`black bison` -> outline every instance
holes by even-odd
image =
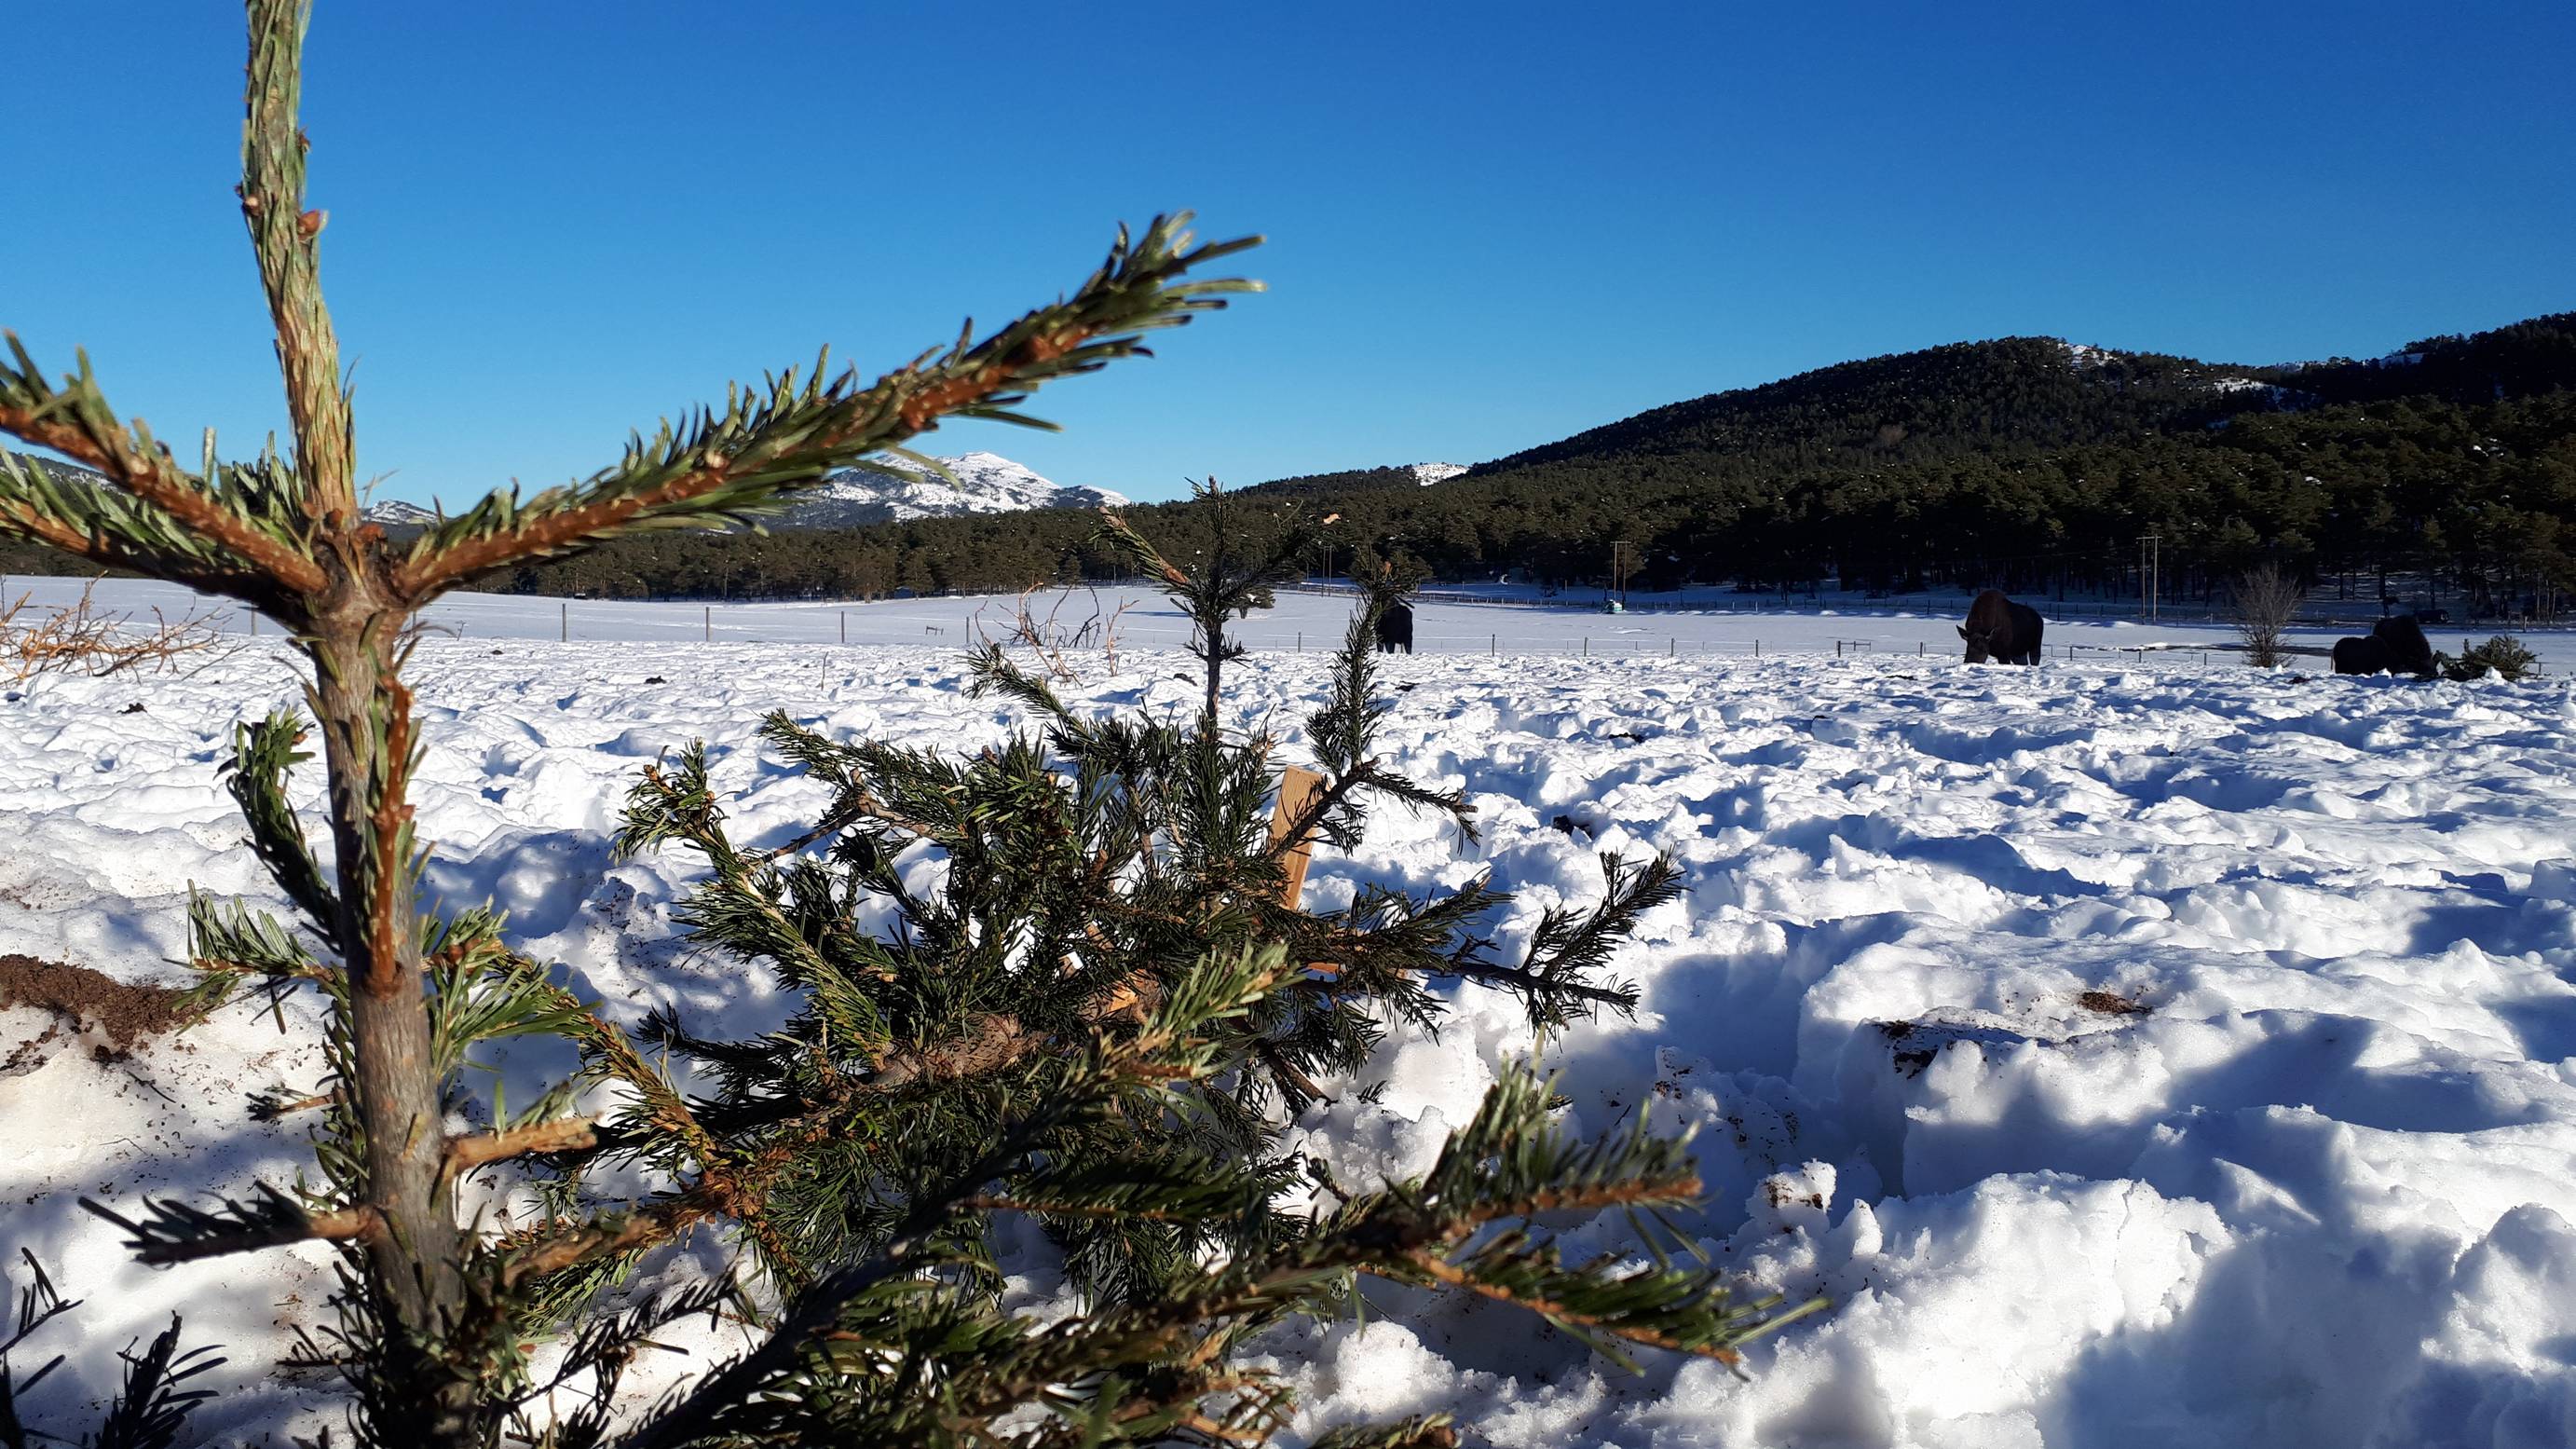
[[[1989,659],[2012,665],[2036,665],[2040,659],[2045,622],[2035,609],[2011,601],[2001,590],[1985,589],[1972,603],[1965,623],[1957,630],[1966,642],[1965,663],[1986,663]]]
[[[2379,620],[2369,636],[2350,636],[2339,640],[2332,650],[2332,667],[2337,674],[2371,675],[2384,672],[2430,678],[2436,671],[2433,650],[2414,615],[2399,615]]]
[[[1376,639],[1378,651],[1384,653],[1402,652],[1409,654],[1413,652],[1414,630],[1413,610],[1410,605],[1399,601],[1387,603],[1376,619]]]

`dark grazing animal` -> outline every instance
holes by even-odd
[[[2434,652],[2414,615],[2399,615],[2379,620],[2369,636],[2348,636],[2338,641],[2331,652],[2333,667],[2336,674],[2370,675],[2384,672],[2429,678],[2436,672]]]
[[[1972,603],[1965,623],[1957,630],[1966,642],[1965,663],[1983,663],[1992,660],[2014,665],[2036,665],[2040,659],[2045,622],[2035,609],[2011,601],[2001,590],[1985,589]]]
[[[1379,613],[1376,623],[1376,639],[1378,651],[1384,653],[1402,652],[1409,654],[1413,652],[1414,634],[1414,615],[1410,605],[1399,601],[1388,603]]]

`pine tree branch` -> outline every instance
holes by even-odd
[[[1279,986],[1289,970],[1275,951],[1203,962],[1162,1000],[1155,1016],[1130,1040],[1098,1045],[1063,1082],[995,1136],[977,1158],[939,1184],[915,1192],[876,1256],[831,1274],[799,1294],[767,1341],[703,1380],[621,1443],[622,1449],[667,1449],[697,1441],[737,1405],[752,1398],[804,1359],[813,1340],[831,1327],[851,1305],[884,1285],[914,1276],[936,1250],[937,1236],[961,1203],[1056,1134],[1093,1117],[1129,1090],[1203,1076],[1214,1064],[1203,1033],[1238,1018]]]
[[[1731,1347],[1703,1347],[1650,1328],[1625,1324],[1608,1314],[1584,1312],[1521,1288],[1482,1279],[1450,1262],[1444,1255],[1424,1248],[1403,1253],[1398,1261],[1443,1286],[1457,1288],[1532,1312],[1561,1325],[1596,1329],[1648,1347],[1701,1354],[1731,1364],[1741,1357]]]
[[[1023,1060],[1047,1041],[1029,1030],[1016,1018],[996,1013],[984,1013],[968,1019],[960,1035],[934,1047],[888,1055],[867,1080],[863,1089],[876,1094],[889,1093],[919,1082],[949,1082],[998,1071]]]
[[[340,978],[339,968],[318,962],[288,928],[274,918],[236,902],[221,902],[204,891],[192,891],[189,900],[189,965],[202,979],[186,993],[182,1014],[195,1022],[231,1000],[243,986],[256,983],[277,1004],[300,983],[331,990]]]
[[[51,482],[41,466],[9,453],[0,453],[0,533],[13,533],[98,565],[154,574],[205,592],[250,598],[256,580],[254,575],[227,563],[185,556],[166,541],[151,546],[141,541],[172,530],[169,522],[131,502],[86,489],[68,490]]]
[[[187,1427],[187,1418],[197,1406],[218,1396],[214,1389],[182,1389],[184,1383],[227,1362],[209,1345],[178,1351],[183,1319],[174,1312],[169,1326],[139,1355],[128,1349],[119,1353],[126,1366],[120,1391],[110,1404],[95,1441],[99,1449],[175,1449]]]
[[[1314,1442],[1310,1449],[1459,1449],[1461,1440],[1448,1413],[1406,1419],[1392,1425],[1370,1426],[1348,1426],[1331,1432]]]
[[[1279,1083],[1302,1100],[1289,1103],[1292,1115],[1310,1103],[1332,1101],[1328,1093],[1308,1075],[1287,1059],[1274,1042],[1266,1037],[1255,1037],[1253,1045],[1254,1052]]]
[[[29,465],[13,462],[0,473],[0,520],[27,536],[95,561],[129,565],[255,602],[322,588],[325,575],[296,545],[244,511],[238,491],[219,492],[179,467],[142,426],[119,422],[95,380],[85,353],[61,390],[49,383],[14,333],[3,333],[10,356],[0,360],[0,431],[92,467],[133,501],[124,507],[85,488],[54,484]]]
[[[221,1211],[207,1212],[173,1199],[145,1199],[145,1222],[127,1218],[86,1197],[78,1199],[80,1207],[128,1232],[126,1245],[145,1265],[169,1264],[311,1240],[372,1240],[385,1228],[374,1207],[363,1205],[314,1213],[265,1184],[255,1184],[255,1200],[245,1203],[225,1197]]]
[[[336,337],[318,279],[318,241],[327,213],[303,208],[308,140],[299,126],[301,46],[310,17],[310,0],[249,0],[250,51],[240,202],[270,309],[296,448],[302,512],[317,522],[337,514],[343,530],[357,525],[351,408],[340,372]]]
[[[221,769],[225,784],[251,828],[253,848],[276,882],[303,912],[313,930],[335,949],[340,910],[338,899],[314,855],[300,819],[286,800],[285,786],[292,767],[311,758],[295,748],[305,739],[300,718],[281,708],[257,722],[236,725],[233,756]]]
[[[316,963],[288,970],[280,970],[260,962],[211,956],[192,955],[188,963],[191,969],[208,975],[271,979],[285,977],[315,985],[328,985],[337,980],[337,972]]]
[[[513,1285],[559,1273],[612,1256],[643,1251],[673,1239],[688,1228],[726,1215],[722,1207],[728,1195],[715,1187],[704,1185],[624,1213],[520,1234],[496,1246],[504,1265],[504,1281]]]
[[[1235,279],[1193,283],[1180,280],[1192,268],[1258,244],[1258,238],[1193,246],[1185,214],[1157,220],[1137,239],[1122,230],[1105,263],[1071,297],[1034,311],[978,343],[965,340],[861,386],[853,369],[826,381],[822,359],[802,377],[793,369],[771,378],[764,394],[736,388],[722,413],[703,409],[676,431],[666,422],[653,440],[635,439],[620,463],[577,486],[551,490],[524,504],[500,494],[423,536],[391,576],[396,592],[416,604],[483,570],[642,526],[715,526],[747,520],[825,476],[958,416],[1021,419],[1009,409],[1046,381],[1098,369],[1117,358],[1146,354],[1139,335],[1223,306],[1224,294],[1257,290],[1258,284]]]
[[[281,1089],[256,1094],[252,1097],[250,1112],[252,1120],[265,1122],[281,1120],[297,1113],[321,1108],[347,1105],[348,1098],[338,1089],[290,1097]]]
[[[1368,759],[1328,781],[1269,843],[1262,853],[1262,859],[1274,862],[1313,837],[1327,818],[1363,787],[1385,789],[1389,781],[1376,759]],[[1464,810],[1463,802],[1452,803],[1447,796],[1437,800],[1455,813]]]
[[[451,1180],[486,1165],[518,1157],[598,1148],[602,1140],[596,1117],[573,1117],[494,1130],[486,1133],[449,1138],[441,1176]]]

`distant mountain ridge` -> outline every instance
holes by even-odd
[[[939,459],[955,477],[954,483],[899,462],[891,464],[914,476],[900,477],[855,468],[832,475],[799,497],[783,517],[770,521],[773,528],[835,528],[932,518],[1064,508],[1091,509],[1126,506],[1130,500],[1117,492],[1093,487],[1056,484],[1021,464],[986,450]]]
[[[1671,403],[1460,470],[1451,465],[1420,464],[1285,478],[1255,486],[1257,491],[1303,495],[1539,474],[1574,476],[1605,468],[1672,479],[1853,465],[1871,467],[1951,453],[2064,446],[2192,434],[2248,413],[2277,412],[2411,396],[2432,396],[2464,407],[2576,385],[2576,312],[2537,317],[2481,333],[2421,339],[2383,357],[2246,365],[2108,348],[2051,337],[2016,337],[1956,343],[1836,364],[1771,382]]]

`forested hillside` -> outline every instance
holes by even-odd
[[[1623,539],[1640,587],[1696,582],[1778,589],[1836,576],[1852,587],[1894,590],[1993,583],[2024,590],[2119,588],[2147,534],[2159,536],[2168,593],[2204,592],[2267,557],[2314,576],[2422,575],[2499,606],[2568,588],[2576,571],[2576,314],[2558,314],[2479,334],[2418,340],[2388,358],[2249,368],[2016,337],[1870,359],[1667,406],[1482,465],[1431,487],[1397,467],[1276,480],[1247,490],[1254,500],[1337,516],[1335,572],[1398,555],[1445,579],[1515,578],[1564,586],[1599,582]],[[1086,513],[1054,510],[755,535],[647,535],[485,581],[485,587],[605,596],[874,597],[900,589],[987,591],[1117,572]],[[1204,509],[1186,502],[1132,508],[1138,523],[1186,551],[1206,546]],[[37,551],[21,547],[0,566],[21,573],[44,567]]]

